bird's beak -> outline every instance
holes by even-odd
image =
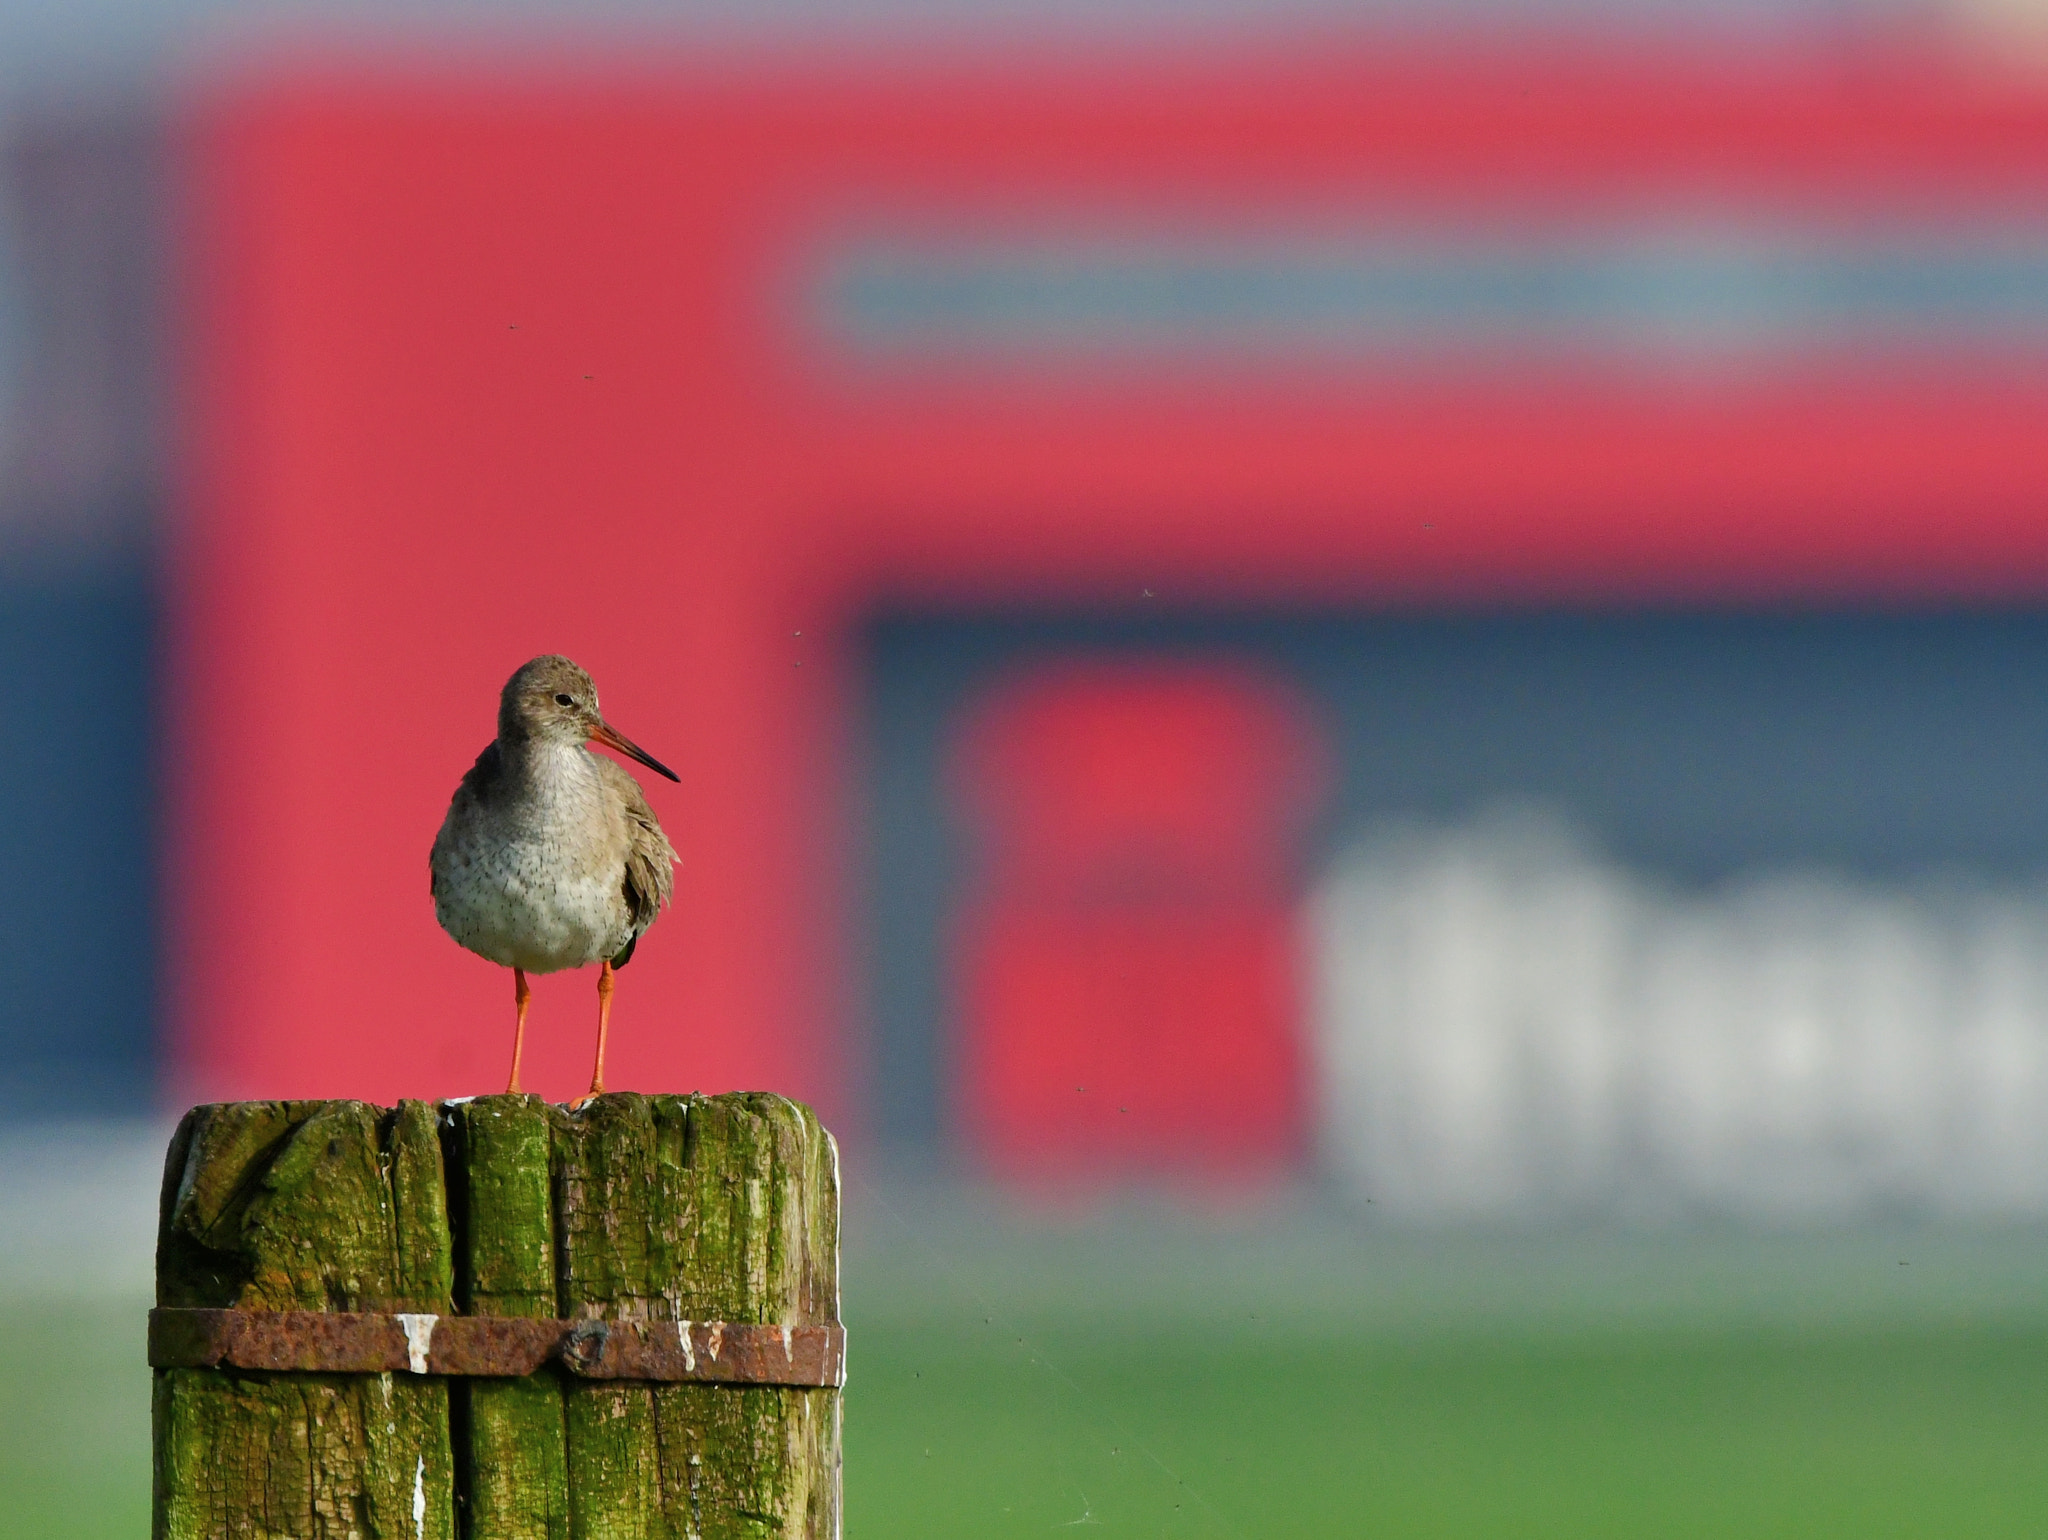
[[[591,729],[591,739],[641,764],[674,782],[679,782],[679,777],[673,772],[600,718]]]

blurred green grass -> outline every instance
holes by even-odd
[[[1136,1535],[1454,1537],[1763,1537],[2012,1536],[2036,1532],[2048,1507],[2048,1329],[1941,1327],[1839,1334],[1674,1330],[1433,1336],[1403,1342],[1320,1335],[1247,1322],[1243,1327],[1071,1336],[1053,1346],[1039,1333],[893,1327],[861,1333],[845,1414],[849,1537],[1031,1536],[1068,1525]]]
[[[1930,1319],[1886,1326],[1617,1324],[1394,1332],[1247,1310],[1226,1324],[1171,1313],[1148,1327],[1135,1317],[1107,1323],[1077,1300],[1075,1310],[1013,1318],[976,1305],[856,1327],[846,1411],[847,1533],[854,1540],[1023,1535],[1070,1527],[1149,1536],[1602,1537],[2003,1537],[2037,1532],[2048,1507],[2048,1312],[2039,1321]],[[0,1303],[0,1532],[60,1540],[144,1536],[148,1521],[148,1373],[142,1366],[141,1300],[68,1304],[16,1294]]]
[[[0,1534],[61,1540],[132,1540],[149,1534],[150,1482],[150,1373],[144,1363],[147,1298],[91,1297],[86,1302],[11,1289],[0,1293]]]

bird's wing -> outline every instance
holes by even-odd
[[[489,801],[503,774],[503,767],[499,743],[494,738],[480,752],[470,770],[465,772],[457,793],[467,792],[480,801]]]
[[[473,765],[464,775],[451,801],[450,811],[430,852],[430,891],[437,899],[441,849],[451,827],[468,805],[489,801],[503,773],[498,743],[494,738],[479,754]]]
[[[603,774],[618,792],[628,823],[628,842],[624,875],[624,893],[636,937],[653,923],[661,907],[672,901],[676,855],[635,778],[615,761],[603,756],[595,756]]]

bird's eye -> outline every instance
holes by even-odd
[[[565,707],[569,707],[575,704],[574,698],[570,695],[565,693],[557,693],[554,698],[557,704]]]

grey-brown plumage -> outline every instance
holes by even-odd
[[[593,1095],[602,1089],[603,1048],[615,967],[623,966],[672,894],[675,855],[638,783],[620,764],[585,747],[595,740],[674,780],[674,774],[604,722],[590,675],[566,657],[548,655],[531,660],[514,674],[501,693],[497,735],[461,780],[430,854],[431,886],[438,922],[463,946],[514,971],[517,1016],[511,1089],[516,1090],[528,990],[524,976],[599,963],[600,1031]]]

